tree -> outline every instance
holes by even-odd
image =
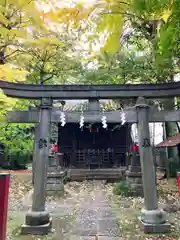
[[[124,30],[127,30],[127,27],[133,28],[138,28],[142,33],[146,39],[150,40],[154,39],[159,54],[161,54],[164,56],[172,56],[172,50],[178,50],[178,45],[179,36],[180,32],[178,27],[180,23],[179,16],[180,9],[178,0],[173,1],[169,0],[151,0],[147,2],[146,0],[136,0],[114,1],[103,0],[94,5],[97,14],[94,18],[97,23],[97,29],[100,33],[106,30],[109,35],[106,43],[103,49],[105,51],[114,53],[118,50],[120,46],[120,42],[119,40]],[[166,47],[170,45],[170,50]]]
[[[180,33],[179,29],[180,21],[179,19],[180,9],[178,0],[173,1],[169,0],[152,0],[148,1],[142,0],[136,0],[114,1],[103,0],[99,1],[94,1],[88,6],[85,4],[78,4],[74,6],[65,7],[56,5],[53,10],[45,14],[45,17],[63,25],[70,27],[73,31],[80,32],[82,36],[81,40],[87,43],[89,47],[87,54],[83,58],[83,62],[89,54],[92,58],[88,61],[90,61],[96,58],[93,46],[98,43],[101,48],[101,53],[115,54],[122,50],[123,46],[129,42],[129,38],[134,38],[133,41],[140,42],[146,42],[146,48],[149,48],[151,52],[151,57],[156,65],[155,67],[155,71],[160,73],[163,71],[165,76],[164,81],[173,80],[174,74],[179,73],[179,45]],[[100,38],[103,38],[105,42],[101,42]],[[133,45],[129,43],[130,47]]]
[[[70,75],[77,71],[80,64],[80,59],[72,57],[70,53],[73,49],[72,43],[70,37],[67,39],[61,39],[63,34],[57,34],[56,39],[53,33],[47,37],[42,37],[36,40],[34,40],[30,45],[27,41],[25,47],[24,45],[24,50],[26,54],[22,55],[22,58],[26,58],[25,59],[26,67],[29,73],[27,77],[26,81],[37,84],[62,83],[67,82]],[[50,42],[49,37],[51,37],[51,41]],[[26,62],[28,58],[28,63]]]
[[[148,1],[142,0],[130,0],[120,1],[110,0],[93,1],[89,7],[78,4],[76,7],[56,7],[54,12],[55,18],[60,23],[64,22],[77,29],[84,27],[87,31],[88,41],[94,41],[101,37],[104,32],[105,43],[101,49],[102,52],[115,53],[119,50],[122,44],[121,41],[126,33],[127,29],[131,29],[131,34],[137,33],[141,33],[139,37],[142,37],[146,39],[153,45],[153,49],[156,61],[162,69],[171,63],[173,58],[177,58],[179,55],[179,45],[180,33],[179,29],[180,21],[179,19],[180,9],[178,0],[173,1],[169,0],[152,0]],[[52,12],[47,13],[53,16]],[[173,59],[173,61],[177,61],[177,59]]]
[[[94,16],[90,15],[92,22],[96,24],[96,28],[93,28],[94,37],[90,37],[94,40],[97,36],[97,32],[101,35],[102,33],[106,33],[106,39],[105,43],[101,49],[101,52],[106,54],[112,54],[116,60],[110,58],[102,65],[101,59],[98,59],[98,70],[90,69],[85,75],[88,80],[104,83],[113,83],[126,82],[126,77],[131,75],[131,79],[136,80],[140,83],[144,80],[147,82],[156,82],[173,81],[175,74],[179,73],[179,57],[180,21],[179,17],[180,13],[180,2],[176,0],[175,1],[163,0],[161,1],[157,0],[147,1],[143,0],[121,1],[108,1],[104,0],[94,4]],[[130,52],[135,42],[142,44],[142,42],[146,42],[146,48],[150,53],[137,58],[134,60],[127,51],[124,59],[122,56],[122,49],[125,44],[127,44]],[[174,100],[170,102],[164,102],[164,108],[174,108]],[[175,133],[174,126],[170,126],[168,135],[171,135]],[[119,62],[116,58],[116,54],[118,54],[121,49],[121,58]],[[116,69],[118,65],[121,65],[120,69]],[[134,37],[136,41],[131,42]],[[124,67],[122,63],[126,63]],[[113,67],[108,68],[112,64]],[[169,123],[169,126],[174,124]]]
[[[20,46],[22,41],[26,40],[28,37],[28,29],[33,28],[34,24],[37,28],[45,30],[45,25],[43,19],[41,18],[41,14],[40,10],[36,7],[36,3],[32,0],[28,1],[18,0],[19,1],[11,0],[5,0],[1,1],[0,8],[0,31],[1,35],[0,36],[0,67],[3,71],[0,76],[1,79],[10,80],[16,80],[16,72],[20,74],[22,73],[24,74],[26,73],[19,68],[17,64],[13,67],[14,60],[18,57],[21,52]],[[23,74],[22,78],[25,77]],[[7,67],[7,72],[6,70]]]
[[[17,0],[19,1],[11,0],[5,0],[0,2],[0,79],[3,80],[14,81],[25,80],[27,71],[20,66],[19,65],[17,59],[22,53],[20,47],[23,40],[27,39],[28,35],[27,29],[35,25],[39,28],[45,28],[44,22],[42,21],[40,12],[37,8],[34,1],[27,1]],[[12,100],[4,96],[2,91],[0,95],[1,103],[1,116],[5,109],[11,109],[16,102],[16,100]]]
[[[32,0],[25,2],[22,0],[14,1],[16,0],[5,0],[0,2],[0,33],[1,31],[0,40],[0,80],[16,81],[20,81],[32,83],[39,83],[43,84],[53,80],[53,81],[59,81],[59,77],[63,82],[67,77],[67,71],[70,70],[71,72],[75,65],[79,64],[76,58],[76,61],[66,54],[69,49],[72,49],[72,42],[70,37],[66,40],[65,35],[60,32],[57,33],[57,28],[53,30],[52,26],[53,22],[51,17],[51,23],[48,23],[48,20],[41,5],[45,2],[40,0],[38,6],[36,1]],[[16,103],[16,99],[12,100],[8,98],[1,93],[0,92],[1,108],[3,114],[4,109],[10,110]],[[67,60],[70,64],[66,64]],[[48,15],[50,18],[51,13]]]
[[[0,54],[1,58],[0,65],[0,79],[11,81],[20,81],[28,83],[42,84],[57,83],[68,81],[69,76],[73,77],[75,72],[78,68],[80,66],[79,59],[71,56],[74,51],[74,40],[78,38],[69,35],[69,32],[57,31],[57,28],[52,28],[52,24],[47,24],[47,19],[43,12],[41,6],[39,9],[36,5],[36,1],[25,2],[20,0],[16,1],[8,0],[0,4],[0,29],[3,34],[1,34],[0,43]],[[26,130],[27,126],[24,124],[9,124],[1,122],[0,127],[1,131],[0,136],[0,140],[6,147],[6,151],[10,154],[25,154],[32,151],[32,138],[27,138]],[[27,109],[30,104],[34,105],[39,104],[38,101],[20,100],[8,98],[1,92],[0,96],[1,106],[1,121],[8,110],[17,109]],[[48,15],[50,18],[51,14]]]

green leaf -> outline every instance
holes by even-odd
[[[107,31],[107,34],[109,34],[108,38],[104,46],[101,50],[103,52],[105,52],[113,54],[117,52],[120,48],[120,37],[122,33],[124,18],[122,14],[117,15],[109,14],[105,14],[101,20],[101,25],[100,23],[99,29],[104,32]]]

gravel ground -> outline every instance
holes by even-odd
[[[22,202],[24,197],[32,188],[32,182],[31,173],[25,172],[21,172],[16,174],[14,172],[11,176],[10,184],[9,199],[9,207],[8,205],[9,211],[21,211],[22,209]]]
[[[21,224],[24,222],[25,212],[21,211],[24,209],[22,198],[32,189],[31,178],[31,174],[19,174],[17,175],[13,175],[11,179],[11,186],[9,200],[8,240],[33,240],[31,239],[40,240],[60,240],[58,239],[67,240],[86,240],[115,240],[113,239],[123,240],[176,240],[180,239],[180,231],[179,227],[180,221],[180,210],[179,199],[177,191],[176,180],[165,181],[161,181],[158,187],[159,197],[159,204],[168,212],[169,220],[172,224],[172,232],[170,235],[152,236],[145,235],[140,230],[138,224],[138,217],[143,206],[143,198],[124,198],[119,196],[115,196],[112,194],[113,184],[108,184],[106,185],[102,182],[98,184],[95,182],[88,182],[78,183],[74,182],[66,184],[66,197],[61,199],[51,198],[48,199],[47,204],[49,211],[54,214],[53,217],[53,226],[54,228],[53,233],[46,237],[24,236],[16,236]],[[74,236],[70,238],[65,238],[64,232],[70,231],[72,226],[75,226],[76,219],[80,216],[83,217],[85,222],[88,221],[93,220],[92,217],[97,215],[92,216],[91,209],[92,205],[96,207],[99,201],[106,207],[109,202],[113,213],[116,217],[120,232],[118,238],[100,236],[100,237],[83,238]],[[106,213],[98,210],[98,214],[104,214]],[[89,209],[84,206],[88,203]],[[86,209],[87,214],[81,209]],[[93,200],[96,204],[92,204]],[[110,214],[108,210],[106,214]],[[105,201],[101,198],[103,197]]]
[[[112,207],[117,217],[119,222],[119,226],[121,230],[122,239],[127,240],[180,240],[180,231],[179,227],[180,221],[180,204],[178,195],[177,190],[176,180],[170,180],[168,183],[166,179],[158,182],[159,206],[167,212],[169,222],[171,223],[172,229],[171,233],[167,235],[154,235],[152,236],[146,235],[140,230],[138,222],[138,216],[140,216],[141,209],[143,208],[144,199],[142,198],[121,197],[112,195],[112,185],[108,186],[109,190],[108,191],[109,198],[110,198],[112,203]]]

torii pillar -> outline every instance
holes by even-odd
[[[144,209],[142,209],[142,214],[140,218],[141,225],[145,233],[165,233],[170,231],[170,224],[168,223],[166,215],[164,211],[158,208],[157,188],[156,185],[156,177],[154,165],[153,160],[153,156],[152,147],[150,142],[149,123],[149,106],[147,103],[145,98],[139,97],[136,104],[137,115],[138,125],[138,132],[139,144],[140,156],[142,175],[144,195]]]
[[[88,111],[93,112],[91,113],[95,112],[96,113],[100,111],[100,106],[99,99],[94,98],[90,98],[89,100],[88,98]]]
[[[40,235],[44,235],[48,234],[51,228],[51,220],[49,214],[45,209],[46,195],[47,174],[48,164],[48,158],[49,148],[51,119],[52,99],[48,98],[41,99],[40,112],[40,116],[38,129],[39,131],[38,149],[36,149],[36,153],[34,179],[34,188],[32,208],[31,211],[26,214],[26,220],[24,225],[22,225],[21,232],[23,234]]]

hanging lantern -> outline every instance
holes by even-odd
[[[139,145],[135,144],[133,147],[133,151],[137,153],[139,152]]]
[[[96,128],[89,127],[89,131],[92,132],[99,132],[99,128],[96,127]]]

